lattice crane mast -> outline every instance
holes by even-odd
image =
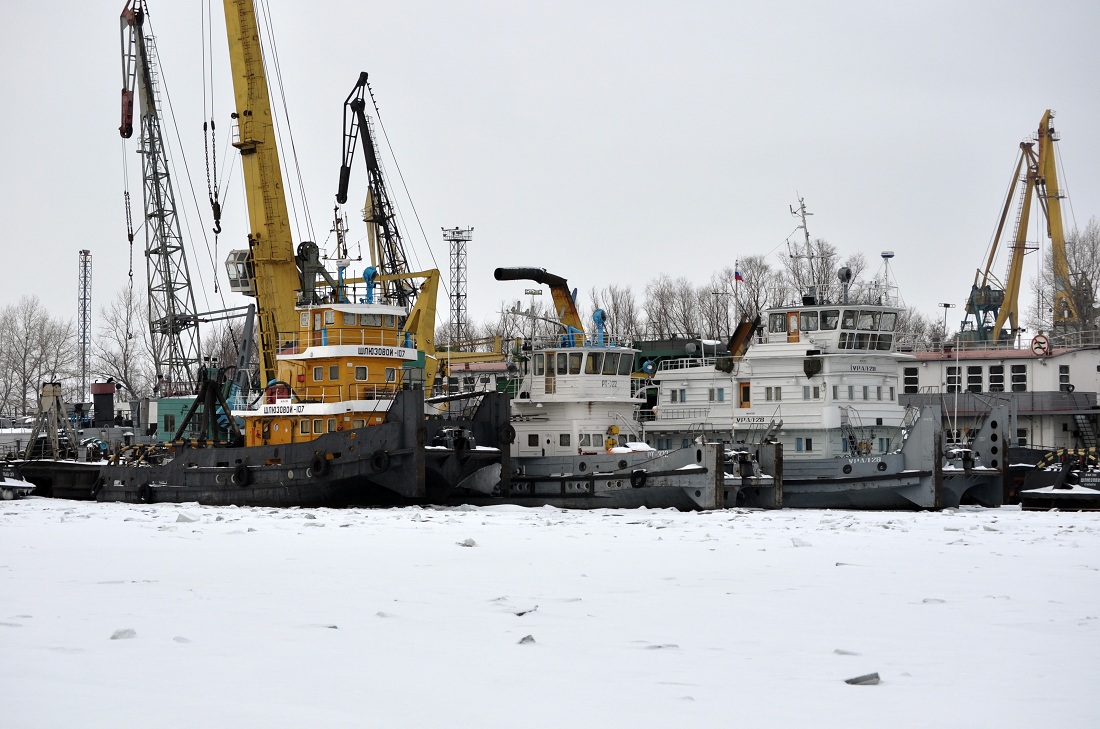
[[[398,305],[407,306],[416,298],[417,290],[414,284],[402,275],[409,273],[405,247],[398,228],[396,218],[379,161],[379,156],[370,121],[366,114],[366,94],[370,91],[367,72],[363,72],[345,101],[344,112],[343,156],[336,199],[341,205],[346,203],[351,170],[357,144],[361,139],[368,175],[368,189],[364,210],[364,220],[367,224],[370,255],[372,264],[380,273],[379,279],[383,289],[383,296]]]
[[[192,390],[200,360],[199,322],[184,249],[160,117],[155,50],[151,39],[144,35],[145,6],[143,0],[127,0],[120,18],[123,80],[120,134],[124,138],[131,138],[133,131],[135,92],[139,100],[139,150],[142,160],[148,294],[148,312],[154,360],[161,394]]]

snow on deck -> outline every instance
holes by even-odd
[[[935,513],[800,511],[574,511],[512,507],[371,510],[277,509],[83,503],[31,498],[0,508],[0,717],[10,727],[694,727],[1092,727],[1100,725],[1094,670],[1100,650],[1100,514],[968,509]],[[879,685],[848,686],[844,679],[879,673]]]

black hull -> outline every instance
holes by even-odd
[[[47,496],[127,503],[174,503],[195,502],[208,505],[338,507],[342,506],[424,502],[444,499],[456,486],[481,471],[507,465],[508,405],[504,396],[489,392],[471,417],[424,418],[423,391],[411,390],[398,394],[383,424],[328,434],[304,443],[259,446],[178,448],[170,461],[157,465],[145,463],[102,464],[67,461],[26,461],[20,470]],[[444,428],[466,427],[480,448],[446,448],[429,446]]]

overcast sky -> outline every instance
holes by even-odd
[[[590,287],[629,283],[638,294],[661,271],[703,284],[713,271],[751,254],[779,255],[796,224],[787,209],[801,193],[813,214],[810,234],[874,261],[885,248],[897,252],[892,267],[905,302],[939,318],[938,301],[962,305],[992,235],[1022,139],[1034,133],[1045,108],[1057,111],[1068,229],[1100,213],[1100,97],[1096,85],[1100,4],[1093,2],[552,2],[402,2],[269,0],[301,174],[313,223],[313,237],[323,246],[328,239],[341,150],[342,104],[361,70],[369,71],[386,129],[445,281],[448,261],[440,227],[474,226],[469,253],[469,311],[477,323],[523,293],[524,284],[493,281],[495,266],[543,266],[579,287],[584,306]],[[118,131],[121,70],[118,16],[124,2],[62,0],[9,6],[0,30],[3,181],[0,208],[7,265],[0,266],[0,305],[36,293],[58,317],[77,317],[78,250],[94,252],[93,307],[96,312],[126,285],[129,257],[123,210],[123,155]],[[219,129],[220,174],[228,194],[219,246],[197,233],[209,224],[202,142],[203,102],[202,10],[208,2],[151,1],[149,14],[193,182],[188,182],[177,158],[175,185],[190,224],[188,253],[201,311],[224,306],[212,288],[228,249],[244,246],[247,229],[239,167],[226,149],[232,100],[221,2],[213,2],[213,110]],[[367,176],[358,158],[349,203],[353,242],[363,238],[357,219]],[[127,152],[136,219],[141,215],[140,163],[132,140]],[[432,265],[407,202],[402,207],[421,266]],[[135,247],[135,282],[144,287],[143,237]],[[192,183],[203,205],[201,227],[190,196]],[[295,168],[284,149],[284,173]]]

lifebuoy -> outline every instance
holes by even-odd
[[[842,470],[845,475],[850,474],[852,471],[852,466],[849,464],[847,464],[843,466]]]
[[[148,484],[143,484],[138,490],[138,496],[141,503],[149,504],[153,503],[153,492],[152,487]]]
[[[311,476],[317,478],[322,477],[327,474],[329,467],[329,462],[327,458],[322,455],[318,454],[312,458],[309,468]]]
[[[643,470],[634,470],[631,474],[630,479],[630,483],[633,488],[640,488],[645,485],[647,478],[647,473]]]
[[[250,482],[251,475],[247,466],[243,463],[237,465],[232,476],[232,483],[241,487],[247,486]]]
[[[509,424],[505,424],[498,430],[498,437],[501,443],[508,445],[515,441],[516,433],[514,427]]]
[[[373,453],[370,459],[370,465],[373,471],[377,473],[383,472],[389,469],[390,465],[390,456],[385,450],[378,450]]]
[[[887,464],[884,462],[879,462],[877,466],[878,471],[883,472],[887,470]]]

